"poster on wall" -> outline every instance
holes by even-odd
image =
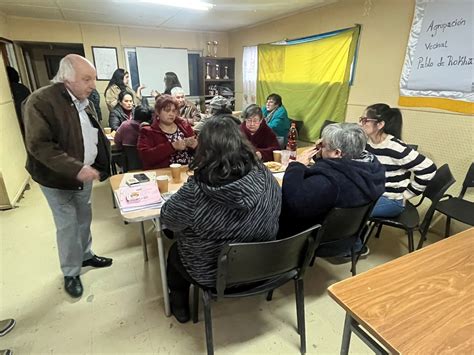
[[[423,106],[436,107],[461,112],[471,112],[473,108],[474,97],[473,93],[474,85],[474,47],[472,39],[474,2],[470,0],[416,0],[415,12],[400,83],[400,104],[407,106]]]
[[[106,81],[110,80],[114,72],[118,68],[118,64],[117,49],[114,47],[94,47],[93,45],[92,49],[94,64],[97,74],[97,80],[102,80]]]

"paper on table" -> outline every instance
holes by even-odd
[[[163,205],[163,200],[158,189],[157,185],[154,180],[149,182],[138,184],[131,186],[126,185],[119,188],[115,193],[120,209],[124,212],[129,212],[139,210],[159,208]]]
[[[285,172],[280,172],[278,173],[273,173],[273,175],[276,179],[283,180],[283,179]]]

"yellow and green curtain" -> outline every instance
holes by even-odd
[[[275,92],[280,95],[291,120],[303,121],[303,127],[300,133],[300,140],[313,141],[319,137],[320,129],[325,120],[330,120],[340,122],[344,121],[349,91],[350,74],[360,30],[360,26],[314,37],[314,39],[304,39],[275,44],[263,44],[258,46],[258,61],[257,102],[263,105],[268,95]]]

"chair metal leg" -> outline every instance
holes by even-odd
[[[266,299],[267,301],[271,301],[272,300],[273,292],[275,290],[272,290],[268,292],[267,295]]]
[[[409,253],[413,252],[414,250],[413,230],[409,229],[410,230],[407,230],[408,241],[408,245]],[[421,236],[420,242],[422,245],[423,236]]]
[[[197,323],[198,321],[199,302],[199,287],[195,285],[193,285],[193,313],[192,315],[193,323]]]
[[[298,332],[300,335],[300,350],[301,354],[306,354],[306,347],[305,326],[305,322],[304,299],[304,284],[302,279],[297,279],[299,280],[295,280],[295,286],[297,313],[297,318]]]
[[[352,246],[351,249],[351,268],[350,270],[352,274],[352,276],[355,276],[356,274],[356,262],[357,262],[355,253],[354,248],[354,246]]]
[[[379,225],[378,223],[378,228],[376,233],[375,238],[379,239],[380,237],[381,232],[383,224],[382,226],[381,222]]]
[[[111,187],[112,202],[113,208],[115,209],[117,208],[116,203],[116,202],[113,189]]]
[[[316,257],[316,252],[315,252],[309,264],[309,265],[311,268],[314,264]]]
[[[213,340],[212,328],[211,307],[210,303],[211,301],[211,296],[209,291],[204,291],[203,289],[203,299],[205,319],[206,342],[207,346],[207,354],[209,355],[213,355],[214,353]]]
[[[449,237],[450,235],[450,231],[451,217],[449,216],[445,216],[447,217],[446,219],[445,234],[445,238]]]
[[[349,351],[350,346],[351,334],[351,328],[352,320],[351,316],[347,313],[345,318],[343,334],[341,348],[340,355],[347,355]]]
[[[141,226],[141,238],[143,250],[144,261],[147,262],[148,260],[147,246],[146,239],[145,228],[143,220],[140,224]]]

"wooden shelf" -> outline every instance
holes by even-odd
[[[213,97],[212,95],[208,95],[209,91],[212,87],[217,87],[219,94],[228,98],[233,98],[235,95],[235,58],[223,57],[201,57],[200,74],[201,95],[207,97]],[[226,88],[232,92],[232,94],[227,94],[223,95],[222,92]],[[205,79],[208,74],[212,78],[219,76],[221,79]],[[230,79],[223,79],[221,78],[226,74],[225,67],[227,67],[227,75]],[[210,63],[207,69],[206,63]]]

